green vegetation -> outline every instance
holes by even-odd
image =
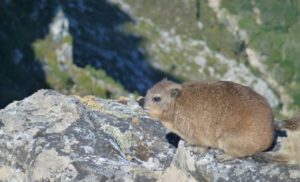
[[[279,84],[284,86],[294,99],[294,104],[290,108],[299,108],[300,104],[300,63],[299,59],[300,55],[300,36],[299,32],[300,24],[300,6],[299,1],[295,0],[281,1],[266,0],[262,1],[258,0],[250,1],[228,0],[223,0],[223,6],[231,12],[231,13],[240,17],[239,25],[248,32],[250,39],[248,46],[257,50],[267,57],[267,60],[263,63],[267,65],[268,70],[279,83]],[[260,18],[262,24],[256,23],[256,18]],[[257,14],[257,10],[259,10],[259,15]]]
[[[180,0],[166,1],[133,0],[126,0],[133,8],[137,16],[147,17],[147,19],[151,19],[156,27],[158,27],[163,30],[173,30],[177,35],[181,35],[189,39],[201,40],[205,41],[212,50],[216,50],[230,57],[234,57],[234,50],[237,43],[234,38],[232,34],[228,32],[225,26],[219,23],[217,19],[215,14],[210,7],[208,7],[207,3],[202,0],[198,7],[200,9],[198,11],[197,6],[196,1],[188,1],[188,2]],[[147,30],[148,26],[143,25],[142,30]],[[152,42],[152,37],[146,37]],[[197,17],[197,11],[199,12],[199,17]],[[198,24],[202,24],[202,29],[200,25]],[[157,33],[152,35],[157,35]]]
[[[142,1],[132,0],[127,0],[127,1],[135,11],[134,15],[138,17],[146,17],[141,19],[135,24],[127,24],[128,31],[135,32],[142,36],[146,39],[146,43],[142,46],[149,52],[153,66],[156,63],[160,65],[159,69],[163,70],[163,71],[175,76],[181,80],[197,80],[212,79],[215,77],[209,74],[208,67],[203,67],[203,72],[199,72],[199,66],[194,61],[200,51],[204,51],[204,47],[200,42],[205,43],[210,49],[231,57],[237,58],[235,52],[238,43],[235,40],[232,34],[228,32],[225,26],[219,23],[214,13],[206,3],[201,3],[199,11],[200,13],[197,19],[196,14],[197,10],[194,3],[177,0],[172,1],[172,3],[167,1],[158,1],[154,3],[146,0]],[[209,56],[207,59],[208,65],[216,68],[218,74],[223,75],[228,69],[227,65],[217,63],[215,56]],[[165,10],[171,9],[172,13]]]
[[[109,97],[115,97],[121,94],[124,90],[122,86],[116,82],[111,78],[102,70],[97,70],[91,66],[87,66],[84,68],[77,67],[72,61],[72,57],[68,57],[65,55],[72,54],[67,50],[63,53],[66,58],[59,61],[57,55],[57,51],[62,49],[63,46],[72,46],[72,37],[69,35],[64,37],[60,42],[56,43],[51,39],[52,37],[50,35],[43,39],[35,41],[33,45],[37,59],[41,62],[44,68],[46,74],[47,82],[51,87],[55,89],[69,94],[73,94],[86,95],[91,94],[97,96],[106,98]]]

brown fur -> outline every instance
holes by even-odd
[[[149,111],[149,115],[154,118],[159,119],[167,128],[176,133],[188,142],[201,147],[211,147],[221,149],[228,155],[235,158],[247,156],[255,154],[265,150],[270,147],[273,141],[273,131],[274,131],[272,110],[265,98],[249,88],[232,82],[221,81],[209,82],[201,82],[178,84],[167,80],[163,80],[152,87],[147,93],[145,97],[145,109]],[[158,103],[152,99],[157,96],[161,99]]]

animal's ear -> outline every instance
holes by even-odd
[[[178,88],[175,88],[171,90],[171,97],[176,98],[179,96],[180,96],[181,92],[182,91]]]

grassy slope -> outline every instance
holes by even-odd
[[[300,55],[300,36],[299,32],[300,24],[300,6],[299,1],[294,0],[284,1],[278,1],[266,0],[262,1],[258,0],[252,1],[224,0],[222,6],[229,10],[233,14],[240,16],[239,26],[247,31],[250,37],[249,46],[257,50],[267,57],[265,63],[268,68],[268,70],[277,81],[287,89],[294,99],[294,109],[300,106],[300,63],[299,59]],[[254,8],[257,8],[260,12],[260,17],[262,24],[260,25],[256,23]]]
[[[153,66],[158,69],[182,80],[221,79],[227,76],[233,66],[237,70],[242,70],[238,73],[234,72],[232,76],[239,77],[239,81],[252,84],[259,78],[260,73],[250,69],[251,81],[244,81],[248,75],[243,75],[243,66],[239,63],[246,63],[241,47],[243,46],[227,29],[225,25],[220,23],[206,1],[200,1],[200,5],[193,1],[183,1],[179,0],[167,1],[133,0],[125,0],[129,5],[136,22],[132,22],[122,25],[128,32],[142,36],[145,40],[142,46],[146,51]],[[288,91],[295,99],[294,108],[300,105],[300,61],[297,62],[300,36],[296,31],[300,28],[299,15],[299,6],[296,1],[289,0],[284,3],[275,1],[251,1],[255,4],[246,1],[224,0],[222,4],[229,12],[240,17],[239,26],[247,31],[250,37],[249,46],[267,56],[266,64],[269,71],[280,84],[285,85]],[[124,87],[115,81],[102,70],[88,66],[84,67],[79,67],[72,63],[72,58],[66,59],[62,62],[58,61],[57,50],[62,49],[64,45],[72,46],[73,38],[69,35],[58,42],[52,40],[50,35],[40,37],[32,45],[35,56],[45,73],[45,80],[48,86],[66,93],[93,94],[102,97],[115,97],[125,92]],[[28,68],[23,69],[21,63],[18,70],[14,75],[18,81],[18,85],[27,81],[27,86],[33,88],[38,81],[38,77],[24,77],[22,72],[28,72]],[[23,51],[21,38],[19,42],[6,41],[7,47],[13,50],[19,48]],[[258,8],[261,13],[262,25],[258,25],[255,21],[254,7]],[[2,78],[1,82],[11,82],[12,77],[7,77],[5,71],[0,71]],[[9,92],[14,99],[22,96],[15,96],[13,92]],[[11,70],[8,63],[3,70]],[[13,55],[6,55],[9,60]]]
[[[71,49],[72,43],[72,39],[71,35],[65,36],[60,42],[52,41],[50,34],[46,38],[39,40],[35,41],[33,45],[37,59],[44,65],[43,67],[45,71],[48,84],[54,89],[59,90],[65,93],[72,94],[76,94],[83,95],[92,94],[101,97],[111,97],[113,98],[125,92],[122,86],[114,81],[113,79],[106,75],[104,71],[100,69],[97,70],[90,66],[86,66],[85,68],[81,68],[72,63],[72,58],[66,58],[62,61],[58,61],[57,53],[56,52],[64,46],[70,47]],[[64,54],[68,54],[67,50]]]
[[[229,57],[235,57],[234,51],[237,45],[232,35],[227,30],[225,26],[219,24],[214,14],[206,3],[201,3],[199,11],[200,13],[198,18],[196,4],[192,2],[185,2],[178,0],[168,1],[129,0],[125,1],[130,4],[134,12],[134,15],[138,17],[145,17],[145,19],[141,19],[138,23],[130,28],[143,36],[148,40],[145,46],[152,56],[152,61],[160,65],[159,69],[163,69],[165,71],[175,75],[184,80],[193,80],[206,79],[210,78],[209,74],[199,74],[198,69],[199,66],[194,62],[196,55],[206,47],[193,41],[195,40],[207,43],[207,44],[210,49],[218,51]],[[218,73],[222,73],[227,65],[222,65],[214,65]],[[208,59],[208,64],[213,65],[216,61],[214,56],[210,56]],[[207,68],[203,68],[203,72],[208,72]],[[204,28],[201,28],[202,24]]]

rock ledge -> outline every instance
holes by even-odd
[[[66,96],[52,90],[41,90],[21,101],[13,102],[4,109],[0,110],[0,181],[119,181],[300,181],[300,171],[294,166],[260,163],[251,159],[235,160],[221,163],[214,159],[214,155],[221,151],[211,150],[203,154],[194,154],[191,147],[180,141],[177,151],[166,139],[167,130],[157,121],[152,121],[134,101],[118,101],[98,99],[92,96],[83,97],[73,96]]]

